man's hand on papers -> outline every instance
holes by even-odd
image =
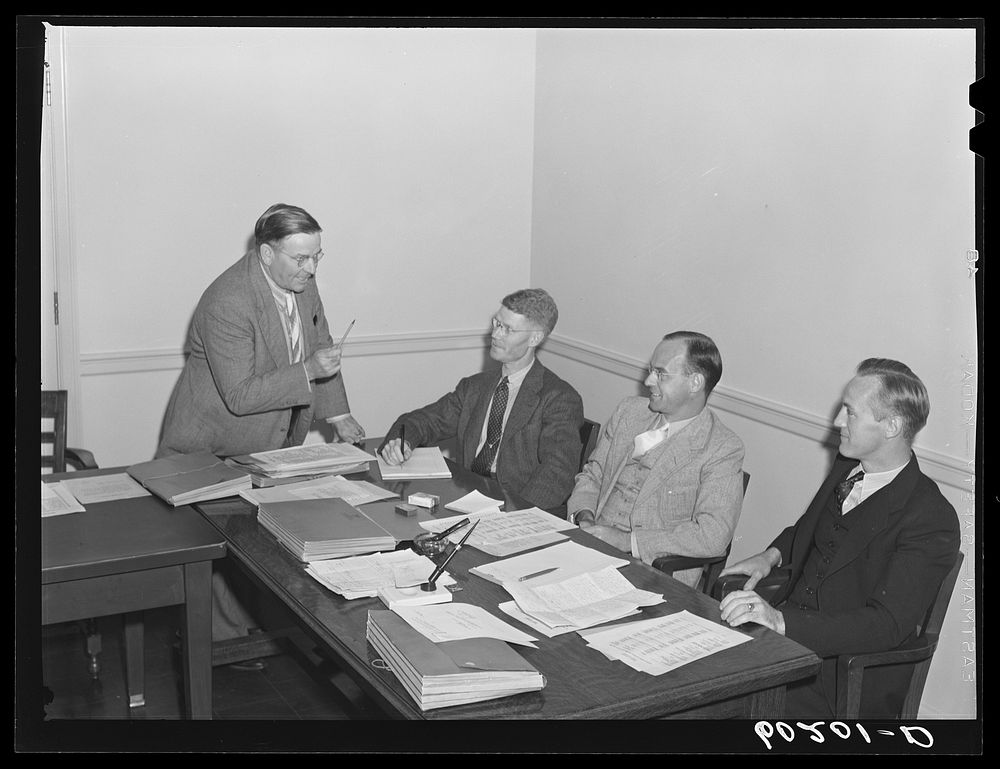
[[[721,620],[734,627],[750,622],[762,625],[782,635],[786,632],[783,615],[753,591],[741,590],[730,593],[720,601]]]
[[[397,437],[386,442],[384,446],[380,449],[379,454],[383,460],[390,465],[398,465],[403,463],[411,457],[412,453],[412,449],[409,443],[402,441]]]
[[[589,522],[590,521],[581,521],[580,528],[601,540],[625,552],[631,552],[631,537],[629,533],[613,527]]]

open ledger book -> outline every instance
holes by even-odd
[[[434,643],[395,613],[387,610],[375,610],[368,613],[366,637],[388,667],[394,673],[422,711],[500,698],[520,693],[542,690],[546,682],[544,676],[504,641],[493,638],[472,638]]]

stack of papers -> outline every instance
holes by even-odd
[[[501,698],[520,693],[541,690],[545,685],[544,676],[517,652],[501,640],[481,637],[435,643],[413,628],[394,611],[369,611],[366,636],[387,667],[394,673],[422,711]],[[452,604],[422,608],[428,609],[448,607]]]
[[[341,474],[366,470],[368,462],[377,458],[350,443],[331,443],[326,444],[313,444],[231,457],[226,461],[232,466],[253,474],[258,480],[257,485],[267,485],[267,480],[317,476],[325,474]]]
[[[300,560],[306,562],[371,552],[393,550],[396,545],[396,538],[387,530],[356,508],[339,498],[332,499],[285,501],[261,504],[258,508],[258,521]]]
[[[399,465],[389,465],[378,456],[378,464],[382,479],[386,481],[432,478],[451,478],[451,473],[439,447],[425,447],[413,449],[410,459]]]
[[[41,485],[41,517],[47,517],[85,511],[85,509],[62,482],[45,483],[44,480]]]
[[[69,489],[79,502],[84,505],[94,503],[147,496],[151,494],[126,473],[114,473],[105,475],[89,476],[65,479],[62,484]]]
[[[610,659],[621,661],[639,671],[654,675],[660,675],[688,663],[752,640],[749,636],[685,611],[652,619],[621,624],[604,629],[597,629],[580,632],[589,645]]]
[[[498,606],[501,610],[548,637],[605,623],[638,613],[641,606],[650,606],[663,602],[662,595],[635,588],[616,568],[610,566],[604,569],[554,580],[548,575],[519,582],[505,582],[504,587],[515,600]]]
[[[495,508],[482,512],[423,522],[422,527],[433,532],[443,531],[464,517],[479,521],[479,525],[467,541],[467,545],[493,556],[505,557],[531,549],[567,540],[566,536],[560,532],[575,529],[574,525],[538,508],[502,513]],[[448,536],[450,540],[457,543],[463,537],[466,530],[459,530]]]
[[[397,494],[363,480],[355,481],[349,480],[339,475],[330,476],[325,475],[318,478],[290,483],[272,487],[248,489],[240,492],[240,496],[255,505],[259,505],[265,502],[292,501],[300,499],[313,499],[340,498],[354,506],[385,499],[398,498]]]
[[[573,575],[596,571],[609,567],[617,568],[628,565],[628,560],[605,554],[572,541],[565,542],[472,568],[470,572],[505,587],[507,582],[517,582],[523,577],[546,571],[546,581],[559,581]]]
[[[324,586],[350,600],[365,597],[375,597],[379,590],[389,587],[405,588],[425,583],[436,567],[433,561],[410,550],[401,550],[394,552],[355,556],[337,560],[326,560],[308,564],[305,571]],[[441,585],[454,584],[455,580],[445,573],[438,578],[437,583]]]
[[[154,494],[174,506],[232,496],[251,486],[251,480],[248,473],[233,468],[210,453],[179,454],[130,466],[126,470],[129,475]]]

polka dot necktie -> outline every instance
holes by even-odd
[[[854,475],[839,483],[835,489],[835,498],[838,508],[842,507],[844,502],[850,494],[855,484],[863,479],[864,475],[864,471],[859,471]]]
[[[489,416],[486,440],[481,450],[473,462],[471,469],[479,475],[489,475],[502,436],[504,415],[508,398],[508,377],[502,377],[495,391]]]

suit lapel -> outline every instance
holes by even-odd
[[[519,388],[503,431],[500,448],[502,450],[508,435],[514,435],[527,424],[535,410],[539,401],[544,370],[541,364],[535,361]]]
[[[710,413],[706,407],[688,426],[675,436],[668,438],[659,455],[649,472],[636,500],[636,506],[641,504],[660,487],[665,480],[678,470],[690,462],[705,446],[711,433],[712,421]]]
[[[830,565],[831,573],[843,567],[857,558],[868,545],[888,524],[889,516],[903,507],[913,491],[919,476],[919,469],[915,456],[911,454],[910,461],[891,483],[874,493],[849,513],[853,519],[848,532]]]
[[[612,474],[608,478],[608,482],[602,484],[601,494],[597,507],[598,511],[603,508],[615,486],[620,475],[631,457],[634,445],[634,437],[638,434],[652,428],[659,416],[644,407],[625,414],[614,435],[614,443],[608,457],[618,457]]]
[[[470,467],[475,458],[477,449],[493,392],[498,384],[501,374],[501,369],[489,369],[479,380],[480,386],[466,427],[463,451],[463,463],[464,467]]]
[[[254,289],[253,294],[255,299],[258,321],[268,349],[277,367],[288,366],[288,350],[285,332],[280,320],[273,296],[255,252],[251,251],[247,256],[247,269],[250,282]]]

